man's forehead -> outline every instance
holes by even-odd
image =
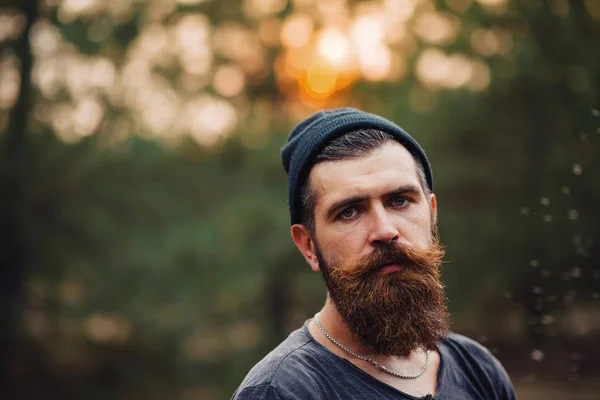
[[[378,187],[382,189],[387,185],[401,185],[412,184],[421,187],[416,163],[410,152],[400,144],[396,142],[390,142],[366,156],[344,160],[323,162],[314,166],[310,174],[311,185],[317,193],[317,203],[319,198],[327,198],[333,196],[352,194],[367,194],[358,192],[368,192]]]

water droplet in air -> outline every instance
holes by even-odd
[[[585,355],[581,353],[577,352],[575,352],[571,355],[571,359],[575,361],[583,360],[585,357]]]
[[[531,260],[529,263],[530,266],[535,268],[539,266],[540,264],[541,263],[537,260]]]
[[[524,379],[527,382],[531,382],[537,379],[536,378],[536,377],[534,373],[529,373],[531,374],[526,375]]]
[[[548,206],[550,203],[550,199],[546,197],[541,197],[540,199],[540,203],[543,205]]]
[[[542,219],[546,222],[552,222],[553,220],[553,219],[552,215],[546,214],[544,215],[543,215]]]
[[[506,299],[510,299],[512,296],[512,292],[508,291],[505,291],[504,294],[503,294]]]
[[[551,274],[551,272],[549,270],[545,269],[541,271],[541,276],[545,278],[549,277]]]
[[[575,373],[579,370],[580,367],[579,364],[575,363],[572,366],[571,364],[570,370]]]
[[[571,275],[575,278],[579,278],[581,276],[582,272],[581,268],[578,267],[574,267],[571,272]]]
[[[577,163],[573,164],[572,169],[573,174],[578,175],[578,176],[582,174],[582,166],[579,164],[575,164]]]
[[[548,325],[552,324],[555,320],[555,317],[551,315],[544,315],[541,320],[541,323],[544,325]]]
[[[579,214],[578,210],[572,209],[568,211],[568,218],[571,220],[577,220],[579,216]]]
[[[566,195],[570,194],[570,188],[566,186],[562,186],[561,189],[561,193]]]
[[[530,209],[527,207],[523,206],[522,208],[521,206],[520,213],[523,215],[529,215],[530,213]]]
[[[595,292],[591,294],[592,299],[596,299],[594,300],[600,299],[600,293],[596,292]]]
[[[564,302],[564,304],[568,305],[574,301],[575,295],[573,292],[570,292],[566,294],[563,300]]]
[[[591,110],[592,115],[599,117],[600,117],[600,110],[594,109]]]
[[[531,352],[531,358],[535,361],[539,362],[543,360],[544,358],[544,353],[541,351],[536,349]]]
[[[542,292],[542,288],[538,286],[534,286],[532,289],[532,293],[537,294],[541,294]]]

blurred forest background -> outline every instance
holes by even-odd
[[[352,105],[393,119],[421,142],[432,162],[440,211],[440,234],[448,249],[444,275],[455,329],[487,345],[506,367],[521,399],[600,399],[600,0],[375,0],[0,0],[0,280],[2,399],[151,399],[228,399],[252,365],[319,308],[325,297],[320,275],[311,273],[289,237],[286,178],[278,153],[293,125],[316,109]]]

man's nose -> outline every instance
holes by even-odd
[[[372,209],[371,218],[371,233],[370,242],[375,246],[386,244],[398,239],[399,235],[397,227],[395,226],[393,218],[389,215],[389,211],[383,206],[377,206]]]

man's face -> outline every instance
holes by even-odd
[[[317,164],[311,171],[310,180],[317,193],[314,212],[315,228],[312,239],[319,269],[323,272],[329,293],[338,311],[358,340],[380,354],[406,356],[418,347],[434,349],[448,329],[448,321],[443,290],[440,280],[439,267],[443,253],[434,235],[437,206],[434,195],[425,196],[419,178],[416,164],[411,154],[398,142],[390,142],[366,157],[355,159]]]

